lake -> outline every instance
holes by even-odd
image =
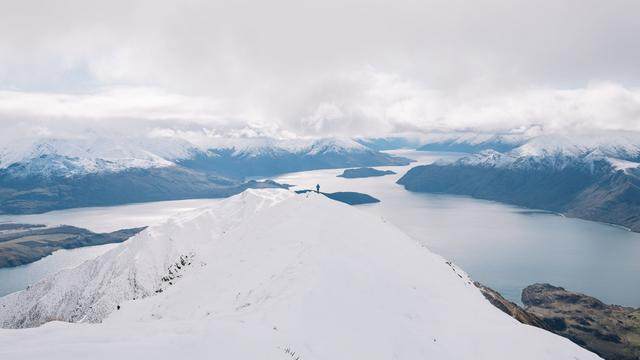
[[[407,151],[393,152],[419,161],[407,167],[376,167],[382,170],[393,170],[399,174],[371,178],[349,179],[336,177],[343,170],[322,170],[288,174],[277,177],[276,181],[297,185],[301,188],[311,188],[320,183],[323,192],[346,191],[363,192],[380,199],[381,203],[357,206],[363,210],[387,220],[437,253],[459,265],[474,279],[497,290],[510,300],[520,303],[520,295],[523,288],[537,282],[546,282],[597,297],[604,302],[640,307],[640,235],[615,226],[565,217],[555,214],[460,196],[408,192],[395,183],[410,167],[443,158],[456,158],[459,154]]]
[[[497,290],[510,300],[520,302],[520,292],[525,286],[537,282],[546,282],[597,297],[605,302],[640,307],[640,235],[614,226],[564,217],[555,214],[465,197],[434,194],[410,193],[394,182],[411,167],[443,158],[457,158],[460,154],[420,152],[405,150],[394,153],[419,160],[407,167],[377,167],[395,171],[399,174],[372,178],[348,179],[335,177],[343,170],[321,170],[287,174],[276,177],[276,181],[297,185],[294,189],[311,188],[319,183],[324,192],[355,191],[366,193],[380,199],[381,203],[357,206],[357,208],[390,222],[437,253],[459,265],[476,280]],[[14,221],[51,224],[63,223],[88,228],[95,231],[110,231],[120,228],[157,224],[173,214],[220,201],[215,199],[202,199],[151,203],[109,207],[63,210],[44,214],[20,216],[0,216],[0,221]],[[66,267],[74,266],[107,250],[114,244],[107,246],[60,251],[35,263],[16,268],[0,270],[0,295],[23,287],[47,274]]]

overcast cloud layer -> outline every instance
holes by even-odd
[[[0,123],[4,134],[40,134],[48,136],[72,136],[80,130],[133,128],[144,130],[170,127],[179,129],[210,128],[221,134],[291,136],[358,135],[461,130],[495,132],[595,130],[640,130],[640,2],[636,1],[316,1],[98,1],[86,0],[53,2],[0,0]]]

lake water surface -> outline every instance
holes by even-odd
[[[300,188],[310,188],[320,183],[322,192],[357,191],[366,193],[380,199],[382,203],[358,206],[361,210],[385,219],[427,246],[433,251],[455,262],[475,279],[497,290],[510,300],[519,302],[520,292],[525,286],[537,282],[546,282],[597,297],[606,302],[638,307],[640,303],[640,235],[614,226],[564,217],[554,214],[464,197],[446,195],[411,193],[394,182],[414,164],[407,167],[379,167],[396,171],[396,175],[359,179],[347,179],[335,177],[343,170],[321,170],[287,174],[276,177],[276,181],[293,184]],[[0,217],[0,221],[15,221],[52,224],[62,223],[85,227],[95,231],[110,231],[120,228],[155,224],[178,212],[214,203],[220,200],[204,199],[150,203],[109,207],[65,210],[38,215]],[[60,251],[35,263],[16,268],[0,270],[0,295],[22,288],[44,276],[65,267],[74,266],[107,250],[114,245]],[[428,163],[440,158],[456,158],[457,154],[396,151],[400,155],[413,158],[420,163]]]

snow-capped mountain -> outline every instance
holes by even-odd
[[[507,152],[486,150],[452,161],[443,161],[428,165],[415,167],[398,181],[410,191],[441,192],[465,195],[564,213],[570,216],[622,225],[640,232],[640,160],[640,137],[636,134],[608,134],[601,136],[542,136],[534,138]]]
[[[306,158],[328,156],[346,157],[351,156],[390,158],[366,147],[351,139],[332,138],[312,139],[234,138],[212,138],[204,144],[194,144],[183,139],[170,137],[124,138],[93,136],[89,138],[69,139],[39,139],[31,141],[21,141],[6,145],[0,151],[0,168],[15,176],[68,177],[107,172],[119,172],[131,169],[157,168],[186,163],[194,159],[227,157],[229,161],[236,161],[241,168],[243,159],[269,158],[274,159],[290,157]],[[227,176],[235,176],[233,169],[222,169],[217,173]],[[263,174],[254,171],[251,176]]]
[[[477,133],[434,133],[428,135],[421,146],[417,149],[421,151],[443,151],[472,153],[490,149],[502,152],[510,151],[526,142],[532,136],[524,134],[499,134]]]
[[[416,135],[407,134],[405,135],[394,135],[386,137],[360,137],[353,140],[371,149],[379,151],[401,149],[415,149],[419,147],[424,143],[421,137]]]
[[[514,150],[513,153],[518,156],[543,156],[560,155],[574,157],[582,157],[590,155],[611,157],[627,160],[636,160],[640,159],[640,134],[630,132],[626,133],[614,132],[613,133],[605,132],[600,134],[576,135],[546,135],[533,138]]]
[[[245,184],[246,177],[269,176],[281,173],[314,169],[387,165],[405,165],[410,161],[372,150],[350,139],[331,138],[320,139],[226,138],[211,137],[204,142],[197,143],[174,137],[109,137],[92,134],[88,138],[22,140],[12,144],[6,144],[0,152],[0,212],[21,213],[40,212],[68,207],[109,205],[133,202],[182,199],[200,197],[222,197],[237,193],[249,186],[265,186],[256,184]]]
[[[24,330],[0,329],[0,357],[4,359],[147,358],[153,359],[200,358],[233,359],[486,359],[507,358],[530,359],[598,359],[596,355],[552,333],[519,323],[490,304],[461,269],[430,251],[381,219],[313,193],[298,195],[286,190],[249,190],[213,206],[185,213],[148,229],[96,259],[46,278],[26,290],[0,298],[0,324],[5,328],[44,326]]]
[[[476,153],[488,150],[492,150],[502,153],[507,153],[519,157],[525,156],[536,157],[583,157],[590,154],[599,155],[626,160],[640,161],[640,134],[625,132],[602,132],[595,134],[574,134],[570,135],[552,134],[535,135],[530,133],[514,134],[462,133],[440,134],[435,133],[428,135],[423,146],[417,149],[425,151],[448,151]]]
[[[120,139],[113,137],[97,137],[72,139],[47,138],[28,141],[18,141],[4,146],[0,151],[0,169],[4,170],[15,176],[71,177],[104,172],[118,172],[134,168],[138,169],[164,167],[174,165],[174,160],[191,156],[196,150],[192,144],[180,139],[162,139],[142,138]]]
[[[571,137],[558,135],[552,135],[538,136],[507,152],[502,152],[491,149],[482,150],[476,153],[461,158],[456,161],[456,165],[507,168],[541,168],[545,167],[560,170],[568,166],[585,166],[593,168],[596,161],[609,164],[612,170],[635,168],[637,163],[640,159],[640,136],[618,134],[618,136],[602,136],[598,137],[586,136],[575,136]],[[446,164],[442,162],[438,164]]]

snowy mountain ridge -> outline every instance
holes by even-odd
[[[100,257],[45,279],[26,290],[0,298],[0,323],[3,328],[36,326],[48,321],[56,321],[37,328],[0,330],[0,357],[6,359],[65,358],[138,358],[171,359],[175,358],[294,359],[414,359],[418,358],[463,359],[519,358],[524,359],[595,359],[599,357],[560,337],[534,327],[522,325],[488,303],[463,271],[433,253],[380,218],[312,193],[298,195],[286,190],[249,190],[213,206],[185,213],[143,232]],[[71,320],[82,324],[60,323]]]
[[[296,155],[300,156],[336,153],[363,153],[371,150],[350,139],[333,138],[311,139],[288,139],[282,140],[267,138],[213,138],[205,144],[195,144],[183,139],[167,137],[143,138],[119,138],[98,136],[93,138],[63,139],[56,138],[18,141],[4,146],[0,151],[0,169],[15,168],[12,174],[19,176],[26,176],[36,174],[47,176],[72,176],[106,172],[118,172],[133,168],[140,169],[174,166],[177,162],[199,156],[218,156],[219,151],[226,150],[234,157],[242,158],[266,155]]]
[[[280,185],[272,183],[257,183],[250,180],[289,172],[350,167],[408,165],[411,160],[370,149],[350,139],[342,138],[300,139],[250,138],[210,138],[188,141],[177,136],[156,136],[130,137],[96,136],[92,138],[17,140],[15,146],[8,144],[0,152],[0,213],[36,213],[71,207],[112,205],[138,202],[197,198],[224,197],[239,193],[248,187],[271,187]]]
[[[555,166],[561,168],[576,160],[588,163],[599,160],[614,159],[636,162],[640,161],[640,134],[631,132],[602,132],[594,134],[544,134],[540,135],[530,134],[493,134],[471,133],[436,134],[430,135],[425,145],[417,149],[427,151],[451,151],[472,153],[460,164],[496,167],[515,166]]]
[[[464,132],[462,133],[434,133],[427,135],[423,141],[423,145],[417,148],[418,150],[425,151],[441,151],[464,152],[474,152],[492,149],[498,151],[505,152],[520,146],[533,136],[525,134],[498,134],[484,133]]]
[[[171,166],[175,164],[169,159],[175,159],[190,156],[192,149],[188,143],[174,140],[163,142],[151,140],[122,140],[111,138],[96,137],[79,139],[41,139],[34,141],[22,141],[7,145],[0,150],[0,169],[6,169],[12,166],[22,168],[18,175],[38,174],[70,176],[104,172],[117,172],[132,168],[150,168]]]
[[[630,136],[610,137],[580,137],[554,136],[548,135],[536,137],[509,151],[502,152],[491,149],[484,150],[461,158],[452,163],[453,165],[521,169],[532,169],[543,168],[560,170],[571,165],[593,167],[595,162],[608,163],[613,171],[624,170],[637,167],[636,163],[640,160],[640,138],[636,139]],[[448,165],[453,162],[440,161],[439,165]]]
[[[0,327],[34,327],[53,320],[75,322],[101,322],[123,301],[147,297],[160,292],[180,277],[183,270],[195,260],[203,260],[202,253],[223,234],[241,221],[250,221],[252,213],[273,205],[291,194],[285,192],[260,193],[254,190],[248,190],[223,202],[219,207],[200,209],[174,217],[165,224],[151,228],[95,260],[86,262],[75,269],[61,271],[51,278],[35,284],[27,290],[0,298],[1,307],[8,310],[0,314]]]

